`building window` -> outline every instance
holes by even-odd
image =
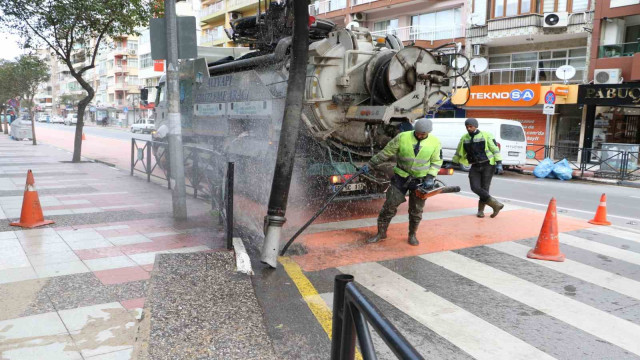
[[[141,69],[148,68],[153,66],[153,61],[151,58],[151,54],[149,53],[147,54],[142,54],[140,57],[140,67]]]
[[[130,68],[138,68],[138,59],[134,58],[129,58],[127,61],[127,66]]]
[[[136,76],[128,76],[128,77],[127,81],[128,85],[138,85],[138,77]]]
[[[551,50],[536,52],[527,52],[511,54],[502,54],[489,57],[489,69],[486,73],[475,76],[472,80],[474,85],[479,85],[519,83],[539,83],[543,84],[560,83],[564,80],[557,78],[555,73],[557,68],[563,65],[570,65],[576,68],[576,75],[568,82],[577,83],[582,82],[586,69],[586,48],[574,48],[572,49],[565,49]]]
[[[587,0],[572,0],[571,5],[572,3],[572,7],[571,12],[583,12],[588,10],[589,1]]]
[[[515,16],[533,13],[537,13],[536,5],[536,1],[532,0],[492,0],[493,4],[492,9],[493,9],[492,18],[510,17]]]
[[[136,40],[129,40],[127,43],[127,47],[129,50],[133,50],[137,51],[138,47],[138,41]]]
[[[374,24],[374,32],[389,33],[395,34],[395,30],[397,29],[399,24],[399,20],[397,19],[389,19],[391,20],[387,20],[376,22]]]
[[[437,40],[450,39],[462,37],[462,27],[463,25],[461,8],[455,8],[436,12],[423,14],[412,16],[409,40]]]

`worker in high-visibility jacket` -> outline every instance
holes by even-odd
[[[502,160],[499,148],[492,134],[478,129],[479,125],[477,119],[469,118],[464,122],[468,133],[462,136],[453,159],[453,163],[459,163],[467,166],[472,165],[469,174],[469,178],[471,190],[479,196],[477,217],[483,218],[485,205],[490,206],[493,210],[491,217],[494,218],[504,206],[504,205],[490,195],[489,190],[494,173],[503,174]]]
[[[427,190],[435,187],[435,179],[442,165],[441,145],[439,139],[430,134],[433,126],[430,119],[421,119],[416,124],[413,131],[406,131],[399,134],[387,144],[385,148],[372,158],[369,163],[369,167],[374,168],[392,157],[396,156],[396,165],[391,183],[386,193],[386,200],[379,214],[377,222],[378,230],[376,235],[366,241],[370,243],[375,243],[387,238],[386,233],[392,218],[396,215],[398,206],[406,201],[405,196],[409,190],[409,233],[408,240],[409,244],[415,246],[419,245],[416,233],[422,216],[425,200],[421,199],[415,194],[415,190],[422,184]]]

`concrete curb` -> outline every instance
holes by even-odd
[[[611,185],[625,186],[629,187],[640,188],[640,182],[628,181],[626,180],[624,181],[612,179],[599,178],[589,177],[573,176],[573,179]],[[533,171],[529,170],[523,170],[522,174],[527,175],[533,175]]]
[[[636,188],[640,188],[640,184],[639,182],[635,182],[629,181],[623,180],[625,181],[620,181],[619,180],[618,185],[632,187]]]
[[[251,263],[250,258],[245,248],[241,238],[234,237],[233,240],[233,246],[235,251],[236,259],[236,270],[241,273],[249,275],[254,275]]]

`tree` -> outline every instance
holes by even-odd
[[[36,56],[32,55],[23,55],[17,59],[15,67],[16,72],[15,75],[20,81],[18,85],[18,88],[26,106],[31,119],[32,131],[32,137],[33,145],[37,145],[35,129],[34,104],[35,106],[34,99],[40,85],[50,79],[49,68],[47,64]]]
[[[18,84],[15,68],[16,63],[4,60],[0,60],[0,114],[4,114],[4,134],[8,134],[8,121],[7,119],[8,101],[19,96],[20,94],[17,84]]]
[[[32,47],[49,47],[68,68],[70,73],[88,94],[78,104],[78,114],[74,142],[73,162],[79,162],[81,158],[82,132],[85,110],[95,95],[95,91],[89,81],[85,80],[83,76],[94,67],[99,50],[105,48],[106,42],[119,36],[137,33],[136,29],[148,25],[151,7],[146,0],[0,0],[0,5],[5,15],[1,20],[7,30],[18,34]],[[74,67],[78,55],[84,55],[85,62]]]

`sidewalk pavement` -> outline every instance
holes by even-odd
[[[144,179],[129,176],[128,172],[95,163],[69,163],[70,153],[47,145],[33,146],[29,143],[13,141],[2,135],[0,139],[0,263],[0,359],[130,359],[136,331],[148,288],[148,280],[157,254],[168,253],[210,252],[223,247],[223,233],[211,223],[210,205],[198,200],[188,199],[189,222],[174,222],[171,217],[171,193],[161,186],[146,183]],[[9,226],[20,214],[27,169],[32,169],[45,217],[56,222],[50,226],[28,230]]]

